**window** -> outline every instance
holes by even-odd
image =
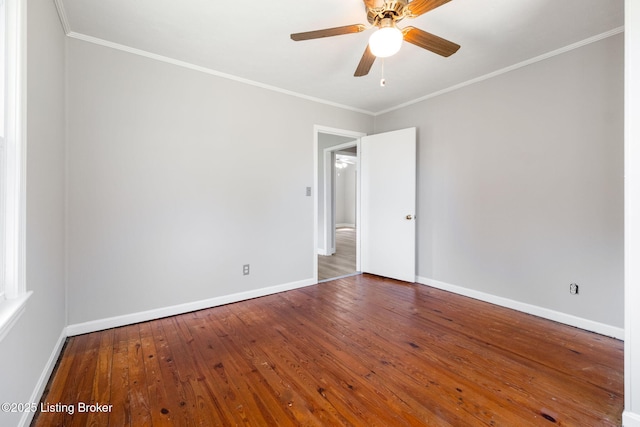
[[[4,130],[6,104],[5,91],[6,82],[5,75],[6,62],[5,53],[6,37],[5,0],[0,0],[0,96],[0,126],[0,184],[0,222],[0,252],[0,304],[5,298],[5,280],[4,276],[5,252],[5,186],[6,181],[5,146],[5,128]]]
[[[24,268],[24,236],[25,202],[24,155],[25,151],[24,130],[24,107],[22,102],[24,90],[24,26],[26,0],[0,0],[0,340],[2,340],[22,312],[30,293],[26,292]]]

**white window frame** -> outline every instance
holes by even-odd
[[[5,231],[4,232],[5,224],[4,219],[5,195],[6,168],[5,161],[5,113],[6,109],[5,94],[6,85],[5,83],[6,45],[5,41],[6,35],[5,0],[0,0],[0,84],[0,108],[1,106],[0,115],[0,243],[0,302],[4,301],[5,297],[4,290],[4,269],[5,261],[4,257],[5,249],[4,239]]]
[[[0,276],[4,293],[0,302],[0,341],[3,340],[24,310],[27,301],[32,293],[26,291],[25,269],[26,171],[26,10],[26,0],[4,0],[5,12],[5,67],[4,90],[5,113],[4,130],[4,139],[1,145],[4,163],[0,172],[0,180],[2,187],[0,205],[3,215],[0,215],[0,242],[1,247]]]

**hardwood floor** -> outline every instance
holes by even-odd
[[[336,231],[336,253],[331,256],[318,256],[318,280],[320,281],[352,274],[356,272],[356,232],[354,228],[338,228]]]
[[[623,407],[623,342],[417,284],[408,284],[369,275],[360,275],[295,290],[164,319],[69,338],[42,401],[50,405],[65,404],[76,408],[75,412],[44,412],[37,415],[34,426],[140,426],[236,426],[335,426],[619,426]],[[112,405],[111,412],[77,412],[79,402]]]

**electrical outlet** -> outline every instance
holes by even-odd
[[[571,283],[569,288],[570,292],[570,294],[575,295],[577,295],[579,292],[579,286],[575,283]]]
[[[243,264],[243,275],[249,275],[250,273],[250,266],[249,264],[245,264],[244,266]]]

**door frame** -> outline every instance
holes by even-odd
[[[319,134],[326,134],[352,138],[356,140],[345,144],[352,146],[356,146],[358,151],[357,162],[359,166],[360,138],[367,135],[367,133],[329,127],[320,125],[314,125],[313,164],[314,187],[313,208],[314,223],[313,242],[313,282],[318,283],[318,243],[320,238],[318,230],[319,223],[318,212],[319,200],[318,193],[319,185],[325,185],[325,182],[320,183],[318,176],[319,172],[318,167],[318,156]],[[356,270],[360,271],[360,238],[359,234],[360,212],[360,202],[359,198],[360,190],[360,180],[358,179],[356,185],[356,266]],[[324,207],[324,219],[326,222],[327,214],[327,205],[325,202]],[[346,148],[344,143],[333,147],[329,147],[330,151],[338,147]],[[327,196],[326,188],[324,194],[325,200]],[[325,168],[328,166],[325,161]]]

